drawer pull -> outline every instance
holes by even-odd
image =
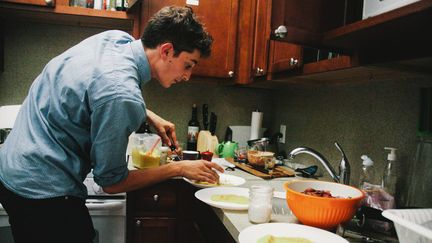
[[[159,201],[159,197],[156,193],[153,197],[154,202],[158,202]]]

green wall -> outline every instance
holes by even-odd
[[[419,107],[419,87],[430,84],[430,80],[415,80],[395,80],[388,82],[369,82],[362,84],[322,87],[288,87],[274,91],[223,85],[219,82],[189,82],[175,85],[169,89],[162,88],[155,80],[143,87],[143,93],[147,106],[163,117],[177,124],[177,132],[180,142],[186,139],[186,127],[191,114],[191,107],[194,102],[200,107],[204,103],[209,104],[209,109],[218,115],[217,136],[222,139],[227,125],[250,125],[251,110],[258,108],[264,112],[264,125],[278,131],[281,124],[287,125],[286,143],[279,146],[287,152],[296,147],[303,146],[311,147],[320,152],[337,168],[340,157],[333,143],[337,140],[346,152],[352,168],[352,184],[357,185],[361,164],[360,155],[367,154],[376,162],[377,180],[385,166],[386,154],[383,148],[387,146],[393,146],[399,149],[398,153],[401,172],[401,197],[408,188],[406,178],[411,176],[409,169],[416,143],[416,129]],[[104,30],[100,29],[72,27],[68,26],[15,22],[5,24],[5,70],[0,75],[0,105],[21,104],[33,80],[49,60],[86,37]],[[295,161],[307,164],[316,164],[312,157],[300,156]]]

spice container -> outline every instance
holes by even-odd
[[[249,205],[248,214],[249,220],[253,223],[268,223],[271,218],[272,209],[273,187],[266,185],[252,185],[249,192]]]

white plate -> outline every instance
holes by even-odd
[[[312,227],[299,224],[283,223],[269,223],[265,224],[253,225],[246,228],[241,231],[239,235],[239,243],[255,243],[259,239],[267,235],[272,235],[278,237],[297,237],[306,239],[311,241],[315,243],[348,243],[348,241],[337,235],[328,231]]]
[[[199,190],[195,193],[195,197],[211,206],[223,209],[236,210],[247,210],[249,206],[248,204],[241,204],[226,202],[219,202],[211,200],[212,195],[218,195],[222,194],[225,195],[232,194],[240,196],[244,196],[249,197],[249,189],[245,188],[237,187],[214,187],[212,188],[207,188]]]
[[[184,177],[183,178],[184,180],[193,185],[199,188],[208,188],[213,187],[228,186],[232,187],[235,186],[239,186],[245,183],[246,182],[244,178],[232,175],[224,174],[219,174],[219,179],[220,185],[213,184],[199,183],[198,182],[194,180],[190,180]]]

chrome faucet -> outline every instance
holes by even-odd
[[[318,152],[310,148],[306,147],[301,147],[294,149],[289,153],[288,158],[293,159],[296,155],[304,153],[312,156],[318,160],[323,165],[330,175],[335,182],[341,183],[349,185],[350,179],[350,165],[343,150],[337,142],[335,142],[335,145],[340,152],[342,157],[342,158],[339,164],[339,175],[337,175],[335,171],[328,161],[325,158],[325,157]]]

